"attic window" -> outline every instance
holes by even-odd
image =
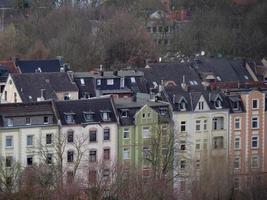
[[[128,110],[122,110],[121,117],[123,118],[127,118],[128,116]]]
[[[68,123],[74,123],[74,113],[65,113],[65,119],[66,123],[70,124]]]
[[[215,102],[215,108],[218,109],[222,108],[222,100],[219,98],[217,98]]]
[[[83,78],[82,79],[81,77],[80,82],[83,87],[85,84],[85,82]]]
[[[237,101],[233,102],[233,110],[239,110],[239,103],[240,102]]]
[[[110,111],[101,111],[101,116],[103,121],[110,121]]]
[[[70,94],[68,93],[64,93],[64,100],[70,100]]]
[[[131,83],[136,83],[135,77],[131,77]]]
[[[114,79],[107,79],[107,85],[114,85]]]
[[[162,107],[161,109],[160,107],[160,114],[162,115],[166,115],[168,110],[166,107]]]
[[[93,121],[93,118],[94,112],[84,112],[84,118],[86,122]]]
[[[186,102],[185,101],[181,101],[179,105],[179,107],[181,111],[185,111],[186,109]]]

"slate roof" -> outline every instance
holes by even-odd
[[[41,89],[45,89],[45,99],[57,99],[56,92],[78,92],[78,89],[76,85],[71,80],[68,74],[63,72],[55,72],[53,73],[37,73],[15,74],[11,74],[11,76],[23,102],[28,102],[37,101],[37,98],[41,96]]]
[[[74,78],[74,82],[75,82],[79,90],[79,98],[82,98],[86,95],[84,94],[88,94],[92,97],[95,97],[96,96],[95,87],[95,83],[94,78],[90,77],[84,77],[82,78]],[[83,85],[81,79],[83,79],[84,83]]]
[[[1,0],[0,3],[0,8],[12,8],[16,6],[16,0]]]
[[[54,59],[36,60],[18,60],[20,59],[16,60],[16,65],[22,73],[33,73],[40,68],[41,70],[41,72],[60,72],[60,67],[64,64],[58,59]]]
[[[116,107],[119,118],[120,124],[123,126],[134,125],[135,119],[135,115],[143,106],[147,105],[159,113],[161,108],[165,108],[169,109],[169,104],[164,102],[158,102],[142,100],[132,101],[129,99],[115,99],[115,107]],[[160,121],[163,122],[169,122],[171,118],[171,115],[168,111],[165,116],[160,115]],[[127,109],[128,117],[122,117],[122,112]]]
[[[78,100],[64,101],[56,101],[55,103],[59,118],[60,118],[62,125],[68,125],[65,120],[65,114],[69,113],[73,113],[74,115],[74,119],[75,123],[73,124],[82,124],[93,123],[91,124],[100,123],[117,123],[116,112],[114,108],[113,102],[111,97],[101,97],[99,98],[95,98]],[[84,112],[89,112],[94,113],[93,116],[93,121],[91,122],[87,122],[84,117]],[[110,121],[103,121],[102,117],[101,116],[101,111],[106,111],[110,113]]]

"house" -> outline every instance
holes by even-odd
[[[4,161],[6,168],[11,168],[16,163],[18,163],[24,167],[31,166],[35,164],[52,164],[55,160],[56,156],[55,144],[58,139],[59,129],[52,102],[50,100],[45,102],[22,103],[2,104],[0,106],[0,135],[1,141],[0,156]]]
[[[3,95],[1,97],[1,103],[31,102],[48,100],[52,99],[57,100],[61,100],[78,99],[78,89],[74,82],[73,83],[68,74],[64,72],[55,72],[53,73],[36,73],[14,74],[9,74],[3,91]]]
[[[118,130],[118,122],[112,98],[108,96],[104,97],[79,100],[63,101],[56,101],[55,103],[60,122],[60,133],[65,144],[63,165],[66,172],[67,179],[71,179],[74,177],[82,183],[88,181],[88,174],[89,176],[89,183],[93,183],[96,181],[104,181],[104,183],[112,181],[112,172],[117,162]]]
[[[167,163],[170,168],[166,169],[165,173],[172,173],[172,159],[167,156],[173,156],[168,153],[172,152],[172,129],[171,114],[169,104],[164,102],[156,102],[144,100],[139,100],[133,101],[130,99],[116,99],[115,104],[119,118],[118,141],[118,158],[119,162],[123,167],[126,173],[133,169],[140,171],[144,177],[148,177],[152,175],[152,168],[161,166],[164,161],[167,160],[171,161],[171,163]],[[147,160],[157,153],[158,155],[158,162],[152,163]],[[159,149],[159,152],[155,152],[155,149]]]
[[[266,90],[250,89],[247,91],[242,91],[238,93],[234,93],[229,95],[231,110],[229,120],[229,153],[234,170],[235,177],[234,180],[235,188],[241,190],[252,184],[264,181],[267,170],[266,157],[266,151],[265,149],[267,144],[265,139],[266,133]]]
[[[172,119],[174,123],[174,175],[176,174],[174,182],[174,189],[178,194],[182,194],[185,192],[190,192],[190,188],[193,181],[200,175],[199,173],[210,160],[214,158],[223,160],[228,158],[228,136],[229,104],[226,96],[221,91],[197,90],[186,90],[186,84],[181,87],[173,87],[165,88],[162,93],[166,96],[166,100],[172,105],[173,115]]]

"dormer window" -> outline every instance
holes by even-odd
[[[12,127],[13,125],[13,119],[11,118],[7,118],[7,125],[8,127]]]
[[[74,113],[65,113],[65,119],[66,123],[70,124],[68,123],[74,123]]]
[[[84,118],[86,122],[94,121],[93,120],[93,118],[94,112],[84,112]]]
[[[200,110],[204,110],[204,101],[200,101],[198,104],[198,109]]]
[[[26,120],[25,125],[31,125],[31,118],[30,117],[26,117]]]
[[[107,79],[107,85],[114,85],[114,80],[112,79]]]
[[[239,101],[235,101],[234,103],[233,101],[233,110],[239,110]]]
[[[161,108],[160,109],[160,114],[162,115],[166,115],[168,111],[169,110],[165,107]]]
[[[219,98],[217,98],[215,102],[215,108],[218,109],[222,108],[222,100]]]
[[[97,79],[97,84],[98,86],[101,85],[101,79]]]
[[[110,111],[101,111],[101,116],[103,121],[110,121]]]
[[[131,78],[131,83],[136,83],[136,81],[135,77],[131,77],[130,80]]]
[[[70,100],[70,94],[68,93],[64,93],[64,100]]]
[[[186,102],[185,101],[181,101],[179,105],[179,107],[181,111],[185,111],[186,109]]]
[[[82,79],[81,77],[80,82],[83,87],[85,84],[85,82],[83,78]]]
[[[127,118],[128,116],[128,110],[124,109],[126,110],[122,110],[121,115],[122,118]]]

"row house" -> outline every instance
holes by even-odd
[[[137,99],[135,102],[130,99],[116,99],[115,104],[119,118],[118,139],[118,162],[123,165],[125,171],[131,169],[135,169],[141,172],[144,177],[148,177],[151,176],[151,170],[152,164],[147,160],[152,158],[153,155],[158,154],[159,162],[163,162],[164,158],[171,155],[167,154],[172,150],[172,128],[170,107],[168,103],[164,102],[156,102]],[[155,149],[160,149],[160,152],[155,152]],[[168,164],[172,166],[172,162]],[[158,163],[156,164],[160,165],[162,164]],[[169,171],[168,173],[173,173]]]
[[[49,101],[45,102],[24,103],[2,104],[0,106],[0,153],[1,159],[6,167],[12,167],[16,163],[20,163],[24,167],[31,166],[35,164],[45,163],[50,164],[55,160],[56,153],[54,146],[58,138],[59,130],[55,113],[52,102]]]
[[[213,158],[227,159],[228,155],[228,121],[229,105],[225,95],[217,91],[183,91],[183,89],[178,87],[174,88],[167,88],[164,90],[167,100],[171,103],[173,111],[174,133],[174,172],[175,176],[174,185],[174,189],[180,194],[190,189],[192,182],[198,176],[198,172],[211,162]]]
[[[267,144],[266,141],[266,92],[259,90],[252,90],[248,91],[245,91],[234,94],[230,94],[229,96],[231,108],[229,124],[229,153],[231,156],[231,162],[234,169],[235,176],[234,183],[236,188],[244,189],[248,186],[249,187],[252,183],[263,181],[265,176],[264,176],[267,171],[266,152],[265,148]]]
[[[78,89],[75,83],[71,79],[67,73],[63,72],[53,72],[49,73],[35,73],[13,74],[9,74],[1,98],[1,103],[16,103],[23,102],[23,103],[40,101],[49,100],[73,100],[78,99]]]
[[[71,101],[59,101],[55,102],[59,118],[60,128],[60,133],[65,143],[63,162],[67,178],[75,177],[79,178],[81,182],[86,181],[93,183],[98,180],[111,181],[112,177],[112,173],[116,163],[117,159],[118,132],[117,117],[112,98],[108,97],[103,97],[99,98],[95,98]]]

